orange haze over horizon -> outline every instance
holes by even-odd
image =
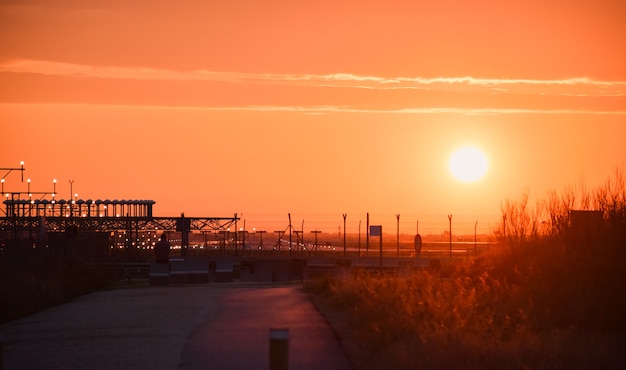
[[[395,214],[400,214],[403,232],[412,233],[419,218],[421,230],[447,230],[448,213],[470,230],[479,220],[479,232],[490,232],[499,218],[501,201],[518,196],[526,187],[534,198],[583,180],[590,189],[601,184],[626,163],[626,29],[623,25],[626,3],[610,0],[579,4],[564,1],[464,2],[361,1],[297,3],[289,1],[253,1],[157,3],[145,1],[31,1],[3,1],[0,7],[0,167],[17,167],[24,160],[33,192],[51,191],[54,178],[60,198],[70,197],[70,183],[82,199],[153,199],[157,216],[242,216],[250,227],[270,229],[286,222],[288,212],[297,226],[304,218],[305,230],[319,228],[334,233],[347,212],[348,232],[355,232],[369,211],[371,222],[395,225]],[[467,145],[480,149],[489,160],[486,175],[474,182],[460,182],[449,173],[448,162],[454,150]],[[17,174],[4,171],[6,191],[26,191]]]

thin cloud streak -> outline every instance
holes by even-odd
[[[366,76],[344,73],[319,75],[313,74],[287,74],[227,72],[200,70],[179,71],[164,69],[124,67],[96,66],[33,60],[16,60],[0,64],[0,72],[24,73],[76,77],[112,79],[139,80],[209,81],[220,81],[238,83],[271,84],[283,84],[314,87],[324,87],[381,90],[397,90],[406,89],[447,91],[456,89],[468,92],[488,91],[495,94],[512,93],[587,96],[626,96],[626,81],[604,81],[583,77],[544,80],[538,79],[507,79],[479,78],[470,76],[456,77],[394,77]]]
[[[113,108],[130,109],[196,111],[267,112],[279,112],[313,114],[352,113],[385,114],[430,115],[448,114],[474,116],[513,115],[610,115],[619,116],[626,115],[626,111],[601,111],[566,109],[524,109],[492,108],[472,108],[438,107],[434,108],[424,107],[393,109],[368,109],[345,106],[273,106],[269,105],[263,106],[259,105],[243,106],[220,106],[210,107],[204,106],[148,105],[104,104],[78,104],[68,103],[62,104],[40,103],[31,104],[21,103],[0,103],[0,107],[5,106],[33,105],[45,107],[61,106],[108,107]]]

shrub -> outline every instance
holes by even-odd
[[[473,368],[488,369],[623,368],[626,364],[626,319],[623,313],[626,301],[623,289],[626,284],[626,189],[621,172],[616,172],[615,178],[595,192],[584,192],[580,195],[570,188],[562,196],[551,192],[547,200],[530,208],[527,193],[518,201],[508,201],[503,207],[503,227],[507,227],[504,245],[465,261],[446,277],[427,271],[398,276],[361,273],[336,279],[308,282],[306,288],[340,335],[349,354],[358,369]],[[580,240],[574,240],[568,214],[573,207],[602,211],[602,226],[583,243],[583,250],[571,248],[573,243],[580,247]],[[542,219],[548,220],[542,229]]]

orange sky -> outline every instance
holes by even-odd
[[[269,221],[278,218],[285,224],[287,211],[307,228],[321,227],[334,231],[348,212],[348,233],[370,212],[372,223],[395,223],[395,214],[400,212],[403,229],[412,233],[416,218],[431,232],[447,225],[447,213],[473,227],[477,219],[485,232],[499,216],[500,203],[528,188],[536,197],[584,179],[590,187],[605,181],[626,159],[626,27],[622,26],[626,5],[622,0],[575,3],[569,1],[469,2],[360,1],[350,2],[318,1],[303,5],[293,1],[230,1],[220,4],[204,1],[159,2],[147,1],[31,1],[3,1],[0,5],[0,167],[14,167],[23,159],[34,191],[50,191],[53,177],[58,179],[57,192],[69,196],[69,179],[74,180],[74,190],[84,199],[154,199],[156,215],[229,216],[236,212],[248,220],[249,227],[270,228]],[[450,176],[446,163],[453,150],[466,143],[477,146],[487,153],[491,165],[485,178],[473,184],[460,183]],[[17,174],[6,176],[6,190],[25,191]]]

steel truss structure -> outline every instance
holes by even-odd
[[[0,217],[0,229],[6,232],[15,231],[21,233],[29,231],[39,233],[44,232],[59,232],[72,230],[95,231],[101,232],[127,230],[142,230],[181,231],[177,226],[182,219],[188,220],[188,231],[212,231],[229,230],[239,219],[236,215],[232,217],[153,217],[149,218],[143,217],[32,217]]]
[[[64,232],[88,231],[105,232],[129,230],[136,231],[175,231],[187,233],[194,231],[225,231],[236,225],[239,219],[235,213],[232,217],[185,217],[183,213],[178,217],[152,217],[152,207],[155,202],[150,200],[123,200],[119,201],[63,200],[54,201],[42,200],[26,200],[13,198],[5,200],[5,216],[0,218],[0,228],[3,232],[5,237],[20,239],[25,234],[35,238],[47,232]]]

